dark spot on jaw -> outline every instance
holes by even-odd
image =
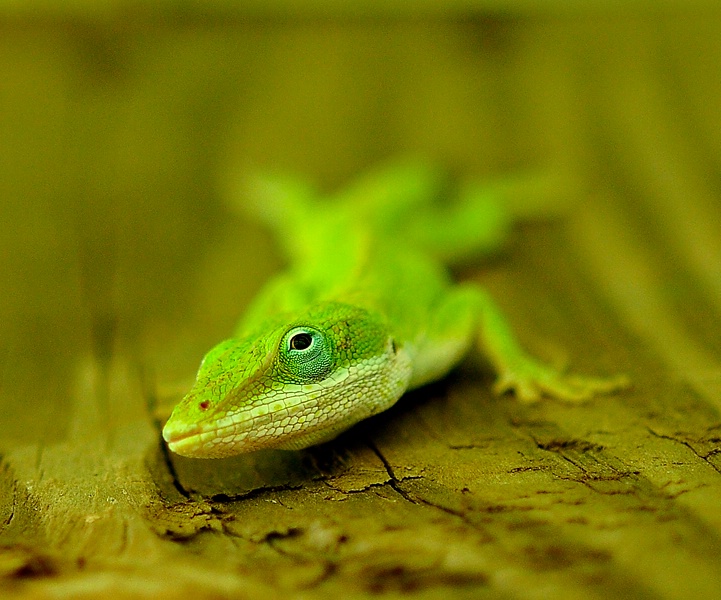
[[[204,411],[208,409],[210,405],[210,402],[207,400],[205,400],[201,402],[200,401],[199,406],[200,410]]]
[[[396,344],[395,339],[391,338],[391,345],[393,354],[396,354],[397,352],[397,348]]]

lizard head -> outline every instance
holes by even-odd
[[[162,433],[171,450],[181,455],[202,458],[223,457],[263,449],[299,449],[328,440],[359,421],[392,405],[404,391],[410,377],[410,362],[404,349],[397,347],[385,323],[367,310],[339,303],[321,303],[302,316],[291,316],[265,325],[258,334],[222,342],[208,352],[201,363],[194,386],[174,410]]]

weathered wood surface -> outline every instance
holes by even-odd
[[[2,25],[2,124],[0,352],[0,594],[18,597],[373,597],[608,598],[721,598],[721,211],[719,199],[721,18],[670,16],[655,19],[520,21],[349,23],[165,25],[126,18],[108,23],[71,22],[58,29],[42,21]],[[549,402],[527,407],[490,393],[491,374],[469,363],[444,382],[409,395],[391,410],[357,427],[331,444],[300,453],[272,453],[218,461],[195,461],[168,455],[151,408],[177,399],[204,350],[226,334],[253,292],[279,265],[264,234],[229,212],[218,198],[230,165],[273,164],[303,170],[331,184],[382,156],[422,150],[465,171],[489,172],[542,162],[576,180],[575,197],[562,219],[521,226],[505,257],[461,273],[486,285],[506,310],[525,343],[537,353],[587,372],[630,374],[633,390],[576,407]]]

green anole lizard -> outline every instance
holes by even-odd
[[[274,229],[290,263],[287,270],[270,281],[248,310],[233,338],[220,343],[205,354],[192,389],[174,409],[162,432],[171,450],[183,456],[203,458],[225,457],[262,449],[295,450],[328,441],[358,422],[391,407],[405,391],[444,377],[475,344],[485,353],[498,375],[495,392],[513,391],[520,401],[533,402],[545,395],[568,401],[579,401],[626,386],[625,376],[602,378],[566,374],[529,356],[517,342],[506,320],[488,294],[476,284],[453,284],[444,265],[496,249],[505,239],[510,220],[503,208],[503,189],[471,185],[460,187],[455,203],[442,203],[443,181],[434,170],[408,165],[376,171],[323,202],[311,188],[292,179],[261,178],[254,183],[255,213]]]

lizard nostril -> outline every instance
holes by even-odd
[[[208,409],[210,405],[210,402],[206,400],[204,401],[203,401],[199,404],[199,408],[204,411]]]

